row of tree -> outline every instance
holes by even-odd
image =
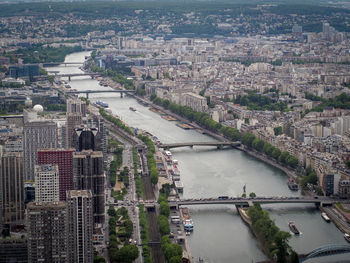
[[[287,152],[281,152],[281,150],[266,142],[256,137],[253,133],[247,133],[242,136],[241,140],[242,144],[243,144],[249,148],[252,148],[260,152],[265,154],[270,157],[283,164],[295,168],[298,166],[298,160],[295,156],[291,155]]]
[[[263,210],[262,209],[258,203],[248,209],[248,215],[252,221],[252,225],[259,239],[263,241],[265,247],[266,247],[270,257],[277,256],[277,263],[298,262],[298,256],[291,248],[288,243],[288,239],[292,236],[288,232],[282,231],[275,225],[274,221],[270,219],[268,212]]]
[[[137,152],[135,148],[134,146],[132,151],[133,153],[133,157],[134,173],[134,177],[136,190],[136,194],[137,194],[139,198],[143,198],[144,196],[144,189],[143,182],[138,173],[138,164],[139,162]]]
[[[160,190],[160,194],[158,199],[160,215],[158,217],[158,226],[161,236],[162,236],[161,245],[165,258],[168,263],[182,263],[182,248],[179,244],[175,244],[171,243],[169,236],[170,232],[169,218],[170,214],[170,207],[168,203],[168,198],[171,188],[170,184],[164,184]]]
[[[91,64],[90,69],[95,72],[99,72],[111,78],[114,82],[118,83],[128,90],[134,90],[135,88],[132,79],[129,79],[124,76],[125,72],[126,71],[121,72],[114,70],[111,69],[105,70],[96,66],[92,65]]]
[[[109,153],[113,147],[113,154],[114,158],[112,162],[111,160],[109,171],[110,171],[110,183],[112,187],[114,187],[116,183],[116,180],[117,170],[121,167],[122,163],[122,156],[123,148],[116,140],[112,139],[111,138],[108,142],[108,145]]]
[[[233,141],[236,141],[240,139],[240,134],[238,130],[234,128],[230,127],[223,126],[218,122],[214,121],[209,115],[203,112],[198,112],[194,110],[187,106],[181,106],[174,103],[166,99],[162,99],[158,97],[153,93],[150,97],[151,101],[156,104],[162,106],[166,109],[168,109],[174,113],[184,117],[191,121],[193,121],[205,128],[211,131],[218,133],[222,133]]]
[[[110,216],[109,223],[109,237],[110,241],[108,249],[109,257],[111,262],[122,263],[130,263],[134,261],[138,257],[139,253],[137,246],[128,244],[128,241],[132,234],[133,230],[133,225],[130,219],[126,208],[121,208],[116,211],[113,206],[110,206],[108,210],[108,215]],[[118,220],[121,221],[118,232],[116,232],[116,228]],[[123,247],[119,249],[121,242],[125,243]]]
[[[158,183],[158,177],[159,177],[156,165],[156,162],[154,158],[155,151],[155,147],[153,142],[148,136],[142,135],[141,134],[137,137],[145,143],[148,149],[147,159],[150,178],[152,184],[155,185]]]
[[[108,114],[105,110],[106,109],[101,108],[100,107],[99,112],[102,116],[104,118],[111,122],[118,127],[126,132],[131,135],[134,135],[133,131],[125,124],[118,118],[112,116]]]
[[[150,247],[148,246],[149,238],[149,231],[148,222],[146,214],[144,207],[144,205],[140,204],[139,207],[139,222],[141,229],[140,233],[141,233],[142,246],[143,250],[142,254],[145,263],[152,263],[151,257],[150,254]]]

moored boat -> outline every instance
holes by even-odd
[[[290,190],[294,191],[298,191],[298,185],[293,179],[289,179],[287,184]]]
[[[321,216],[326,222],[330,222],[331,221],[329,217],[328,217],[326,213],[322,212],[321,215]]]
[[[346,233],[344,235],[345,240],[350,243],[350,235]]]
[[[289,224],[288,224],[290,229],[295,235],[299,235],[300,233],[296,226],[295,226],[294,222],[289,222]]]
[[[96,100],[96,104],[105,108],[108,108],[109,105],[106,103],[102,101],[98,100],[97,102]]]
[[[136,109],[132,107],[129,107],[129,110],[134,111],[136,111]]]

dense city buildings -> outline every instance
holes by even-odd
[[[24,184],[23,180],[24,176],[23,167],[23,157],[22,153],[10,152],[9,153],[5,153],[1,156],[0,169],[0,211],[1,209],[0,216],[1,216],[0,221],[1,224],[24,224],[24,213],[25,209],[24,200]]]
[[[94,251],[114,263],[113,257],[121,258],[123,244],[137,247],[140,254],[155,256],[153,249],[170,248],[150,236],[152,246],[147,247],[143,239],[147,227],[139,228],[140,203],[162,213],[155,201],[163,185],[176,185],[169,193],[170,200],[177,200],[178,189],[199,189],[200,198],[215,198],[227,200],[233,195],[241,196],[241,189],[253,191],[260,197],[283,202],[308,200],[327,213],[343,232],[350,234],[349,205],[343,202],[350,197],[350,4],[345,1],[297,4],[279,3],[198,3],[140,3],[116,2],[108,3],[86,2],[79,4],[69,2],[1,4],[0,19],[0,231],[0,263],[9,261],[26,262],[26,253],[30,262],[94,262]],[[240,157],[228,159],[237,152],[235,148],[218,154],[216,150],[186,153],[189,157],[209,154],[209,159],[186,158],[182,176],[175,161],[171,164],[170,153],[165,163],[158,137],[176,141],[213,141],[207,135],[241,149]],[[123,112],[124,102],[136,100],[162,116],[161,122],[151,118],[137,105],[126,105],[127,113]],[[181,225],[170,224],[170,243],[187,241]],[[259,163],[255,177],[253,163],[256,159],[280,169],[270,177],[270,168]],[[185,130],[173,130],[163,121],[181,120],[175,125]],[[219,190],[205,191],[209,181],[214,178]],[[247,251],[250,261],[261,261],[252,257],[254,251],[251,245]],[[233,245],[226,258],[231,258],[233,249],[240,249],[241,242]],[[265,259],[281,255],[272,248]],[[320,225],[319,232],[334,231],[331,227]],[[154,142],[140,140],[139,134],[148,135]],[[299,238],[291,237],[294,243],[311,236],[307,233]],[[184,174],[192,178],[183,185],[180,179]],[[302,217],[298,213],[296,225],[303,227]],[[274,176],[280,170],[291,178]],[[136,126],[147,126],[154,136]],[[149,225],[150,233],[158,231],[156,225]],[[92,94],[103,91],[104,87],[114,93]],[[292,192],[291,184],[300,189],[300,193]],[[236,169],[249,157],[244,169]],[[286,221],[277,215],[276,225]],[[135,263],[153,261],[139,258]],[[148,224],[165,223],[158,219]],[[326,201],[333,206],[321,207]],[[271,237],[270,241],[276,246],[276,239]],[[274,183],[281,187],[275,190]],[[112,209],[117,204],[122,208]],[[200,173],[201,178],[192,177]]]
[[[28,262],[67,262],[68,258],[67,254],[68,228],[67,205],[65,202],[30,202],[27,206],[28,252]]]
[[[23,138],[24,160],[24,181],[34,181],[34,167],[37,162],[37,153],[38,149],[47,148],[57,148],[58,144],[58,140],[57,127],[56,123],[51,121],[37,121],[33,122],[28,122],[24,124],[23,131]]]
[[[38,149],[38,159],[37,163],[40,165],[51,164],[53,165],[57,163],[59,172],[58,171],[59,181],[59,200],[62,201],[66,200],[66,192],[73,189],[73,155],[74,149],[61,149],[55,148],[57,149]]]
[[[59,201],[59,170],[57,165],[46,164],[44,165],[35,165],[35,202],[52,202]]]
[[[103,156],[102,152],[98,151],[84,150],[80,152],[75,152],[73,156],[73,188],[76,190],[90,190],[92,194],[93,204],[93,210],[94,224],[100,224],[104,223],[105,213],[105,199],[104,190],[105,178],[103,160]]]
[[[92,241],[93,233],[93,208],[92,195],[90,190],[71,190],[67,192],[68,218],[68,252],[69,262],[76,263],[74,262],[89,263],[93,263],[93,254],[94,254]]]

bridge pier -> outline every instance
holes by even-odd
[[[89,93],[87,91],[86,95],[86,99],[89,99]]]
[[[68,76],[68,81],[71,81],[71,76]]]
[[[120,97],[123,98],[123,92],[120,92]]]

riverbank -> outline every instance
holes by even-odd
[[[222,141],[229,141],[228,139],[221,135],[212,132],[204,128],[193,122],[189,122],[189,120],[162,107],[155,104],[151,101],[147,99],[134,95],[130,95],[133,97],[140,103],[142,104],[146,103],[151,106],[162,112],[175,118],[182,122],[186,123],[190,123],[196,129],[202,130],[206,134],[215,139]],[[272,166],[284,172],[290,178],[295,180],[297,176],[295,172],[283,166],[277,162],[273,159],[269,159],[267,158],[263,155],[259,153],[259,154],[253,150],[249,149],[242,145],[240,146],[235,146],[235,148],[248,154],[249,155],[254,157],[265,163],[267,163]]]

